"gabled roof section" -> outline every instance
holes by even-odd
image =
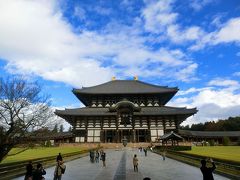
[[[146,83],[141,81],[135,80],[113,80],[106,83],[95,86],[89,87],[84,87],[81,89],[73,89],[73,92],[75,95],[80,94],[139,94],[158,93],[165,93],[174,92],[174,94],[180,89],[176,88],[178,87],[170,88],[167,86],[159,86]]]
[[[177,140],[183,140],[183,136],[182,138],[181,136],[177,134],[172,131],[169,133],[167,133],[160,137],[161,140],[170,140],[168,139]]]

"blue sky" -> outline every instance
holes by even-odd
[[[42,82],[44,92],[51,95],[54,108],[67,108],[80,107],[80,103],[71,92],[72,88],[80,88],[99,84],[109,81],[114,76],[118,79],[133,79],[133,76],[138,76],[140,81],[173,87],[177,86],[180,90],[176,96],[168,103],[169,106],[190,107],[197,107],[199,111],[195,116],[188,119],[184,124],[189,124],[227,118],[231,116],[238,116],[240,107],[240,0],[188,0],[184,1],[176,0],[135,0],[84,0],[80,1],[60,0],[52,1],[46,0],[34,1],[13,0],[0,2],[0,70],[1,76],[8,76],[19,75]]]

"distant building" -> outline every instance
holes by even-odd
[[[166,86],[158,86],[139,81],[135,77],[135,80],[115,80],[114,77],[112,81],[92,87],[84,87],[80,89],[72,89],[75,95],[86,107],[72,109],[56,110],[55,114],[63,118],[73,126],[73,130],[75,137],[75,142],[101,142],[105,143],[110,142],[120,143],[123,139],[127,139],[130,142],[150,142],[154,141],[166,133],[178,129],[180,123],[197,112],[196,108],[189,109],[185,108],[170,107],[164,105],[178,92],[178,87],[170,88]]]
[[[228,137],[231,141],[232,142],[238,142],[240,139],[240,131],[197,131],[183,130],[179,130],[178,133],[187,141],[191,142],[195,142],[208,141],[213,140],[218,143],[221,144],[223,143],[223,139],[224,137]]]

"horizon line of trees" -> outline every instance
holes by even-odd
[[[222,120],[218,120],[217,122],[213,121],[209,121],[209,122],[193,124],[190,126],[188,125],[184,126],[180,126],[180,129],[183,130],[201,131],[240,131],[240,116],[236,116],[238,117],[229,117],[228,119]]]

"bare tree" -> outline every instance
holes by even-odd
[[[53,112],[50,107],[50,101],[48,96],[44,96],[41,92],[42,88],[37,82],[29,82],[21,78],[17,78],[13,77],[13,78],[0,79],[0,163],[15,144],[16,145],[19,141],[26,133],[30,129],[36,129],[39,127],[43,127],[47,122],[53,115]]]

